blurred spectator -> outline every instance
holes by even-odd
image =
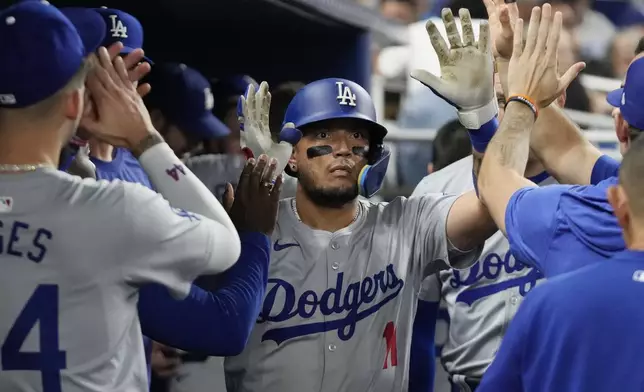
[[[418,10],[416,0],[381,0],[380,5],[380,14],[386,18],[407,24],[414,22],[418,20]]]
[[[553,11],[561,11],[564,16],[564,23],[566,27],[574,29],[579,40],[581,58],[588,60],[593,59],[600,60],[605,58],[609,51],[612,40],[616,33],[616,28],[608,18],[599,12],[592,9],[593,0],[553,0],[551,3],[553,7]],[[525,3],[519,2],[520,5]]]
[[[616,35],[612,43],[610,53],[611,68],[612,74],[609,76],[622,80],[625,76],[629,65],[635,56],[634,54],[639,41],[644,35],[644,26],[632,26],[621,31]]]
[[[183,64],[171,63],[155,65],[148,79],[154,87],[151,92],[145,99],[153,124],[173,150],[180,157],[192,150],[203,140],[218,139],[226,137],[230,134],[229,128],[213,115],[211,111],[214,105],[214,99],[210,84],[206,78],[197,71]]]

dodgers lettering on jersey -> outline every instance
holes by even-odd
[[[333,233],[310,229],[296,218],[289,198],[280,202],[277,227],[272,237],[274,244],[269,271],[269,283],[260,316],[243,354],[225,359],[227,391],[278,392],[299,391],[360,392],[365,391],[387,392],[400,391],[407,386],[407,374],[412,323],[420,284],[424,276],[432,273],[439,260],[448,261],[448,245],[444,234],[447,214],[456,197],[429,195],[424,197],[409,199],[399,198],[388,204],[360,201],[361,212],[357,220],[348,227]],[[463,256],[462,262],[472,261],[479,255],[475,252]]]
[[[148,380],[137,308],[138,286],[148,283],[163,284],[178,297],[187,295],[193,278],[204,272],[208,261],[204,253],[218,236],[213,224],[184,211],[173,210],[161,196],[139,185],[129,183],[86,180],[52,169],[40,169],[32,172],[0,175],[0,200],[12,200],[0,213],[0,357],[0,391],[88,392],[148,391]]]
[[[355,332],[357,323],[367,317],[398,296],[405,283],[396,274],[393,264],[389,264],[385,270],[378,272],[372,276],[365,277],[362,281],[349,283],[344,290],[344,272],[339,273],[337,277],[335,287],[330,288],[319,294],[311,290],[305,292],[297,299],[295,287],[283,279],[269,279],[268,283],[273,285],[265,298],[262,311],[259,316],[258,323],[272,322],[282,322],[297,316],[303,319],[308,319],[319,310],[321,314],[325,316],[338,315],[343,317],[330,322],[321,322],[295,326],[271,329],[263,334],[262,341],[271,340],[275,341],[278,345],[287,340],[297,337],[321,332],[336,331],[339,339],[346,341],[352,338]],[[276,298],[278,294],[283,294],[284,302],[276,307]],[[359,310],[363,304],[371,304],[367,309]],[[376,301],[377,296],[380,300]]]
[[[438,273],[439,279],[434,281],[440,284],[441,296],[449,314],[450,322],[447,340],[442,348],[441,359],[446,370],[452,375],[462,375],[472,378],[481,378],[493,359],[504,333],[526,294],[540,282],[543,277],[539,271],[518,262],[509,251],[509,244],[501,232],[497,232],[486,241],[482,254],[478,261],[466,270],[443,270]],[[473,189],[472,178],[472,157],[468,156],[424,178],[414,192],[414,195],[438,192],[459,194]],[[421,291],[420,298],[425,299],[426,293]],[[551,177],[542,184],[554,182]]]

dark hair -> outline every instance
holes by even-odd
[[[291,101],[298,91],[305,86],[303,82],[291,81],[280,84],[271,92],[271,103],[269,117],[269,127],[273,135],[279,135],[286,110]]]
[[[487,11],[483,2],[484,1],[460,0],[452,0],[448,3],[450,9],[455,17],[459,17],[459,9],[464,8],[468,10],[472,19],[482,19],[487,20],[488,18]]]
[[[628,136],[631,143],[638,139],[642,139],[640,137],[644,131],[633,126],[629,125],[628,129],[629,133]]]
[[[644,52],[644,37],[642,37],[638,42],[634,54],[636,56]]]
[[[466,128],[462,126],[458,120],[452,120],[439,128],[432,143],[432,158],[433,170],[436,171],[441,169],[471,154],[471,144],[468,133]]]

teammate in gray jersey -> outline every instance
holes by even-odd
[[[127,70],[143,59],[140,51],[125,59],[118,57],[122,44],[93,53],[100,42],[82,41],[73,25],[56,8],[45,2],[21,2],[0,13],[0,49],[4,55],[0,70],[0,225],[2,273],[0,277],[0,338],[1,343],[0,391],[145,391],[149,386],[136,304],[139,285],[151,282],[166,285],[179,299],[187,294],[192,280],[199,274],[220,272],[234,264],[240,253],[239,236],[225,210],[190,172],[177,181],[168,178],[164,170],[180,162],[152,126],[131,76],[149,71],[149,64],[138,65],[130,76]],[[160,195],[135,184],[80,179],[57,170],[59,153],[80,123],[107,143],[132,149],[159,191],[176,207],[185,207],[199,213],[174,208]],[[84,117],[85,83],[92,98],[95,117]],[[93,68],[88,75],[86,55],[90,56]]]
[[[455,390],[467,392],[474,390],[492,361],[500,345],[503,335],[524,297],[543,277],[539,271],[517,262],[509,252],[509,243],[500,231],[487,240],[480,259],[466,271],[439,271],[435,278],[424,282],[421,298],[427,297],[435,291],[434,285],[439,285],[450,319],[447,342],[442,350],[441,359]],[[414,195],[438,192],[445,192],[459,194],[473,189],[472,173],[473,169],[473,156],[468,156],[423,179],[414,191]],[[498,113],[498,120],[503,119],[505,100],[501,81],[507,80],[505,69],[493,78],[479,78],[474,86],[470,86],[468,78],[458,78],[474,67],[483,68],[484,64],[476,64],[475,59],[465,57],[463,61],[450,64],[451,70],[458,76],[451,82],[462,90],[469,91],[494,87],[496,98],[501,107]],[[487,5],[494,49],[498,52],[497,43],[506,28],[510,28],[510,14],[517,15],[516,4],[497,4],[488,0]],[[540,161],[535,156],[530,156],[525,173],[532,181],[540,185],[556,183],[545,171]],[[565,95],[558,100],[558,105],[564,107]],[[500,16],[502,12],[504,22],[502,26]],[[458,105],[459,101],[454,99],[454,104]],[[461,116],[461,122],[468,123]]]
[[[281,200],[269,273],[269,286],[257,324],[243,353],[225,360],[227,391],[334,391],[400,391],[406,389],[412,324],[421,282],[434,272],[441,260],[454,267],[466,267],[478,257],[479,245],[497,229],[490,224],[488,213],[473,192],[457,197],[436,194],[407,199],[399,198],[390,203],[373,203],[358,200],[358,194],[370,197],[381,187],[390,154],[382,143],[387,130],[375,121],[375,109],[370,96],[361,86],[349,80],[332,78],[313,82],[298,92],[286,111],[280,144],[257,142],[255,153],[274,151],[285,141],[293,145],[286,172],[298,179],[296,197]],[[250,93],[241,102],[244,131],[256,137],[258,122],[267,120],[268,110],[261,85],[257,97]],[[481,56],[489,55],[487,26],[483,23],[480,45]]]

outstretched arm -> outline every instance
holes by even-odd
[[[143,334],[163,344],[184,350],[214,356],[227,356],[238,355],[243,350],[254,325],[262,303],[267,282],[270,251],[269,237],[259,233],[245,233],[240,235],[242,242],[241,259],[223,275],[203,277],[199,279],[201,287],[193,284],[188,297],[183,300],[176,300],[163,285],[146,285],[141,289],[138,307]]]

